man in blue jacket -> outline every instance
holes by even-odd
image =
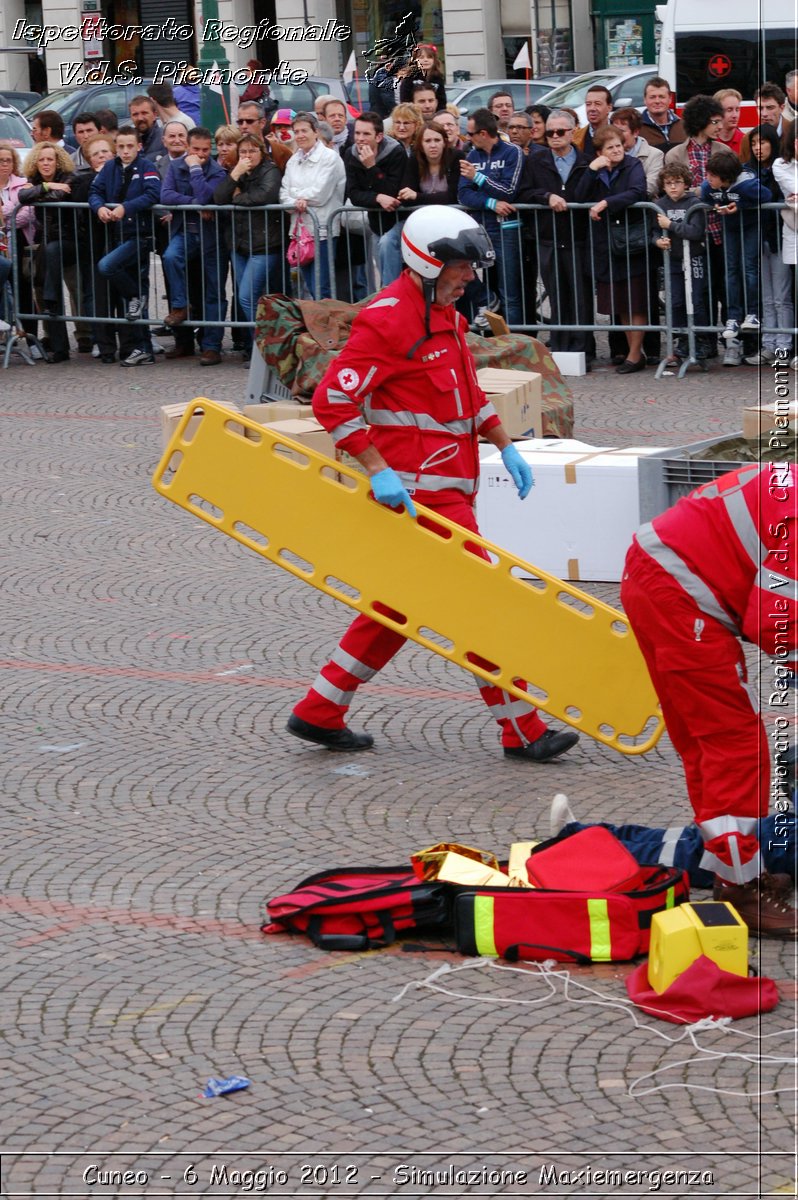
[[[149,261],[152,248],[151,207],[160,200],[160,177],[156,166],[140,154],[139,136],[134,126],[126,125],[119,130],[116,143],[116,156],[105,164],[91,182],[88,199],[91,210],[103,224],[108,225],[109,241],[117,244],[97,262],[97,271],[126,302],[126,316],[129,322],[145,322],[149,285]],[[129,355],[122,360],[122,365],[135,366],[153,362],[148,325],[143,323],[137,327],[136,344]]]
[[[221,361],[221,349],[226,307],[224,282],[227,268],[227,250],[214,212],[175,212],[171,227],[171,237],[162,259],[172,307],[164,322],[169,327],[181,326],[188,318],[187,264],[197,257],[202,262],[204,285],[204,310],[200,318],[211,323],[203,327],[200,366],[218,365]],[[198,126],[188,132],[188,154],[171,162],[162,186],[161,201],[165,206],[210,205],[216,187],[225,177],[225,170],[211,157],[212,137],[209,130]]]
[[[482,221],[495,251],[499,293],[505,319],[509,325],[524,324],[521,278],[521,224],[514,205],[520,183],[524,157],[518,147],[500,139],[497,118],[486,108],[475,110],[468,118],[467,129],[473,148],[460,164],[461,178],[458,189],[458,202],[469,210],[482,210]]]

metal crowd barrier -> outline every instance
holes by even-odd
[[[741,226],[738,246],[725,237],[719,246],[707,234],[703,258],[704,285],[686,288],[684,321],[677,325],[673,314],[679,310],[672,286],[683,270],[672,270],[671,253],[655,246],[657,205],[643,201],[613,216],[623,239],[645,219],[650,231],[641,252],[606,257],[607,222],[589,219],[590,204],[569,204],[556,228],[548,205],[516,205],[516,218],[498,222],[492,233],[498,264],[483,283],[475,281],[464,298],[464,311],[472,319],[481,307],[502,308],[512,331],[549,335],[553,349],[582,348],[596,331],[622,334],[631,330],[664,334],[666,358],[672,356],[677,337],[689,343],[689,362],[695,362],[697,339],[715,337],[725,318],[725,280],[732,256],[744,263],[747,236]],[[139,323],[158,327],[171,306],[170,291],[187,299],[190,329],[226,326],[252,335],[257,297],[266,292],[298,293],[299,275],[286,264],[290,210],[279,204],[251,209],[234,205],[163,207],[151,208],[143,229],[137,232],[131,268],[147,301]],[[13,213],[9,229],[14,317],[26,327],[44,317],[55,325],[75,321],[79,330],[125,321],[125,308],[99,267],[109,251],[119,244],[119,227],[99,225],[85,204],[55,202],[39,206],[48,228],[46,242],[33,250],[17,232]],[[404,213],[389,219],[382,209],[360,209],[347,204],[330,215],[327,240],[322,240],[312,208],[304,216],[314,233],[315,265],[304,273],[310,293],[320,298],[322,256],[326,258],[331,296],[353,302],[364,298],[401,271],[400,234]],[[608,266],[601,306],[597,299],[596,275],[602,263]],[[756,308],[743,270],[742,279],[745,312]],[[762,333],[794,334],[796,329],[763,324]],[[234,249],[243,225],[249,254]],[[782,204],[761,206],[776,213],[780,238]],[[272,240],[275,249],[255,254],[251,251]],[[189,242],[189,254],[182,255],[179,238]],[[71,297],[67,313],[63,302],[64,285]]]

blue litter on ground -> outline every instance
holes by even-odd
[[[236,1076],[232,1076],[224,1079],[209,1079],[202,1095],[205,1097],[210,1098],[244,1089],[250,1086],[250,1080],[244,1077]]]

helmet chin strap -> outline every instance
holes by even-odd
[[[431,306],[435,300],[435,296],[437,285],[437,279],[430,279],[420,276],[425,305],[425,333],[421,338],[417,340],[406,354],[406,359],[411,359],[417,350],[424,342],[432,337],[431,328]]]

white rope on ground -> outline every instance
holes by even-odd
[[[794,1085],[756,1091],[742,1091],[685,1082],[661,1083],[645,1088],[641,1084],[669,1071],[726,1058],[737,1059],[760,1067],[768,1064],[798,1066],[798,1058],[764,1053],[746,1053],[716,1050],[699,1044],[695,1035],[703,1031],[716,1030],[760,1043],[770,1038],[798,1035],[798,1028],[775,1031],[767,1034],[756,1034],[730,1027],[732,1019],[707,1017],[688,1025],[676,1036],[639,1019],[637,1008],[632,1001],[608,996],[572,978],[569,969],[556,969],[554,960],[531,964],[527,967],[513,966],[482,957],[468,960],[455,967],[445,962],[424,979],[407,983],[393,999],[393,1003],[401,1001],[411,989],[425,988],[454,998],[476,1003],[533,1006],[548,1002],[556,994],[572,1005],[587,1004],[624,1011],[632,1019],[635,1029],[654,1034],[672,1046],[687,1039],[700,1057],[693,1057],[666,1065],[636,1078],[628,1087],[628,1096],[641,1096],[676,1088],[751,1098],[798,1091]],[[547,992],[534,999],[475,995],[447,988],[439,982],[442,977],[474,968],[521,974],[547,984]],[[571,995],[572,988],[584,993],[585,997],[580,999]]]

